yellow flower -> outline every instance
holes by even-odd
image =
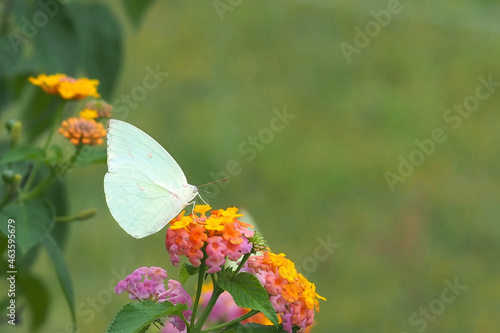
[[[243,214],[237,214],[238,208],[234,207],[230,207],[225,210],[221,210],[222,217],[223,216],[231,219],[243,216]]]
[[[87,109],[83,109],[85,110],[80,111],[80,117],[82,117],[88,120],[93,119],[99,118],[98,117],[98,112],[95,110]]]
[[[86,78],[82,78],[76,79],[59,73],[54,75],[41,74],[37,77],[29,77],[29,81],[33,84],[39,86],[48,93],[53,94],[57,94],[64,99],[79,100],[89,96],[100,97],[97,91],[97,86],[99,85],[99,81]]]
[[[315,285],[306,279],[303,275],[299,273],[298,276],[298,280],[301,285],[303,289],[302,293],[302,297],[304,300],[307,307],[307,308],[311,309],[316,308],[316,311],[319,312],[319,303],[318,299],[322,299],[322,300],[326,301],[326,298],[323,297],[316,293],[315,289]]]
[[[211,216],[204,222],[206,223],[205,228],[207,230],[213,230],[220,231],[224,230],[224,226],[222,225],[221,224],[221,220],[217,218]]]
[[[170,227],[172,230],[184,228],[189,225],[192,221],[193,220],[191,216],[182,216],[180,219],[180,220],[174,222]]]
[[[289,260],[287,260],[284,264],[275,267],[279,267],[278,269],[280,276],[281,276],[290,282],[292,282],[296,279],[298,275],[297,271],[293,262]]]
[[[196,205],[193,212],[201,214],[203,216],[204,216],[206,212],[211,210],[211,206],[207,205]]]
[[[57,88],[58,88],[61,79],[66,78],[66,75],[62,74],[57,74],[48,76],[45,74],[40,74],[37,78],[33,77],[29,77],[29,81],[34,85],[40,86],[42,89],[48,93],[53,94],[57,94],[58,92]]]
[[[81,144],[90,145],[99,145],[103,143],[103,137],[106,136],[106,131],[104,127],[101,123],[97,123],[94,119],[89,120],[82,117],[78,118],[73,117],[63,121],[61,126],[58,131],[64,136],[70,140],[72,144],[77,145]]]

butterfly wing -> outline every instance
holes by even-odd
[[[108,123],[108,172],[105,176],[104,185],[106,200],[111,213],[115,219],[124,230],[135,238],[141,238],[159,231],[185,207],[197,194],[196,187],[189,185],[181,168],[165,149],[148,135],[139,129],[125,122],[111,119]]]

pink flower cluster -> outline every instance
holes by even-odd
[[[197,205],[194,209],[193,215],[185,216],[183,211],[177,218],[172,221],[171,226],[167,229],[166,240],[166,247],[172,262],[176,267],[180,261],[179,255],[184,255],[188,258],[191,264],[196,267],[200,266],[204,247],[207,255],[206,264],[208,266],[207,273],[215,273],[220,271],[227,258],[233,261],[239,260],[243,254],[250,253],[252,249],[252,245],[249,240],[254,234],[254,232],[246,228],[251,226],[236,219],[242,214],[237,214],[238,209],[233,207],[225,210],[221,209],[212,211],[209,217],[204,214],[212,208],[207,205]]]
[[[270,300],[276,311],[281,317],[284,330],[291,333],[294,325],[300,328],[299,332],[303,332],[306,328],[311,326],[314,321],[314,310],[319,311],[319,299],[326,300],[325,298],[317,294],[315,290],[315,285],[306,279],[302,274],[298,273],[293,262],[286,258],[284,254],[275,254],[269,251],[265,251],[262,255],[258,255],[250,257],[243,270],[255,275],[267,291],[270,296]]]
[[[164,269],[157,267],[141,267],[137,269],[123,280],[119,282],[115,288],[115,293],[120,294],[125,291],[129,293],[129,299],[144,300],[148,299],[157,302],[164,302],[167,298],[165,286],[163,282],[167,277],[167,273]]]
[[[191,307],[192,303],[191,297],[184,289],[181,283],[175,280],[169,279],[167,285],[168,289],[165,287],[164,280],[167,279],[167,272],[162,268],[151,266],[153,267],[141,267],[137,269],[123,280],[118,282],[115,291],[118,295],[125,291],[129,293],[129,298],[137,300],[151,300],[157,302],[163,302],[167,300],[173,304],[181,303]],[[173,316],[170,320],[170,326],[174,327],[181,333],[185,328],[185,323],[177,316]],[[188,321],[192,315],[191,310],[185,310],[183,314]]]

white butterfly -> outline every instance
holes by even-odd
[[[125,122],[112,119],[108,121],[107,146],[107,157],[108,171],[104,179],[104,188],[107,204],[112,215],[118,223],[127,233],[136,238],[142,238],[157,232],[182,211],[198,194],[197,187],[189,184],[181,168],[166,150],[157,142],[143,131]]]

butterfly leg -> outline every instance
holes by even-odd
[[[209,205],[208,204],[202,197],[198,192],[198,196],[205,205]]]

